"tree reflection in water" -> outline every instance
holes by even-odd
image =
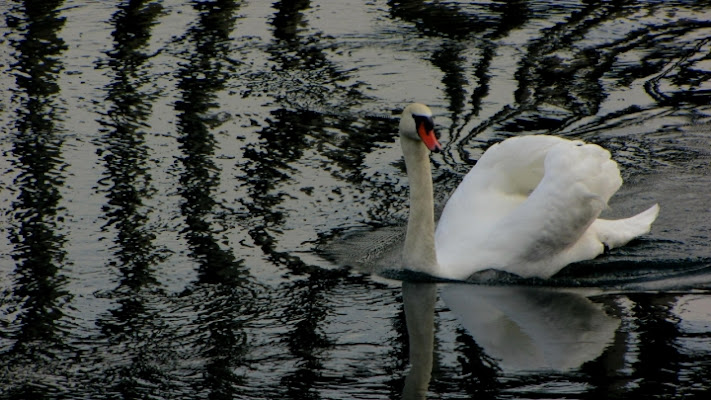
[[[703,398],[710,386],[708,319],[709,255],[708,181],[709,69],[708,1],[673,2],[539,1],[448,2],[375,0],[370,2],[296,1],[255,2],[219,0],[76,2],[24,0],[7,9],[0,51],[8,71],[0,79],[12,92],[0,105],[2,168],[0,202],[5,208],[0,247],[0,398],[400,398],[404,392],[437,397],[619,398],[653,396]],[[512,135],[548,132],[601,144],[612,151],[628,184],[608,212],[623,214],[641,202],[660,201],[663,211],[651,235],[588,264],[572,266],[547,285],[616,287],[582,300],[534,286],[532,298],[510,288],[473,287],[466,310],[491,316],[522,314],[500,309],[518,299],[539,311],[564,303],[588,317],[594,308],[621,323],[590,360],[565,368],[520,372],[484,333],[497,331],[458,316],[455,307],[437,298],[433,284],[406,283],[402,298],[399,283],[346,267],[396,252],[399,225],[406,217],[407,184],[396,136],[398,107],[416,100],[432,104],[446,151],[433,156],[435,185],[442,201],[487,146]],[[345,256],[331,264],[312,249],[334,244],[340,236],[347,239]],[[420,345],[405,325],[421,318]],[[408,353],[422,364],[408,370]],[[412,293],[421,306],[409,307]],[[508,294],[493,302],[492,292]],[[657,294],[672,287],[680,292]]]
[[[191,3],[198,16],[197,24],[190,29],[184,39],[197,47],[185,53],[185,63],[177,72],[182,97],[176,104],[182,169],[179,192],[182,197],[181,212],[187,225],[183,232],[190,248],[190,255],[197,263],[198,280],[184,292],[178,302],[192,309],[190,328],[185,332],[194,358],[201,361],[197,366],[195,381],[191,386],[206,398],[229,399],[239,396],[243,380],[240,371],[244,365],[249,340],[244,325],[257,311],[255,303],[260,291],[243,262],[236,259],[231,249],[224,248],[218,235],[224,228],[214,216],[220,213],[217,189],[221,178],[220,173],[213,160],[216,147],[216,139],[213,130],[223,122],[214,111],[219,105],[216,101],[217,93],[224,88],[232,69],[230,36],[239,10],[239,3],[228,0],[211,2],[195,1]]]
[[[102,333],[98,343],[104,343],[106,351],[90,364],[102,368],[91,372],[98,392],[104,392],[107,396],[142,397],[151,394],[155,387],[170,387],[170,382],[164,374],[166,360],[170,358],[173,335],[161,313],[161,304],[169,300],[155,275],[155,266],[165,258],[155,243],[155,234],[148,222],[150,212],[143,203],[157,190],[152,185],[148,162],[150,150],[146,141],[145,127],[156,93],[150,93],[150,55],[146,53],[152,30],[163,9],[158,3],[150,1],[132,1],[121,4],[111,18],[113,43],[113,48],[106,53],[107,58],[101,67],[109,70],[113,78],[105,89],[107,110],[100,121],[104,135],[96,140],[97,154],[103,159],[104,171],[100,190],[105,194],[107,201],[103,208],[105,223],[101,229],[106,232],[115,231],[113,259],[107,261],[106,270],[118,272],[118,287],[101,295],[116,302],[116,307],[111,309],[96,322]],[[109,366],[104,363],[113,359]]]
[[[16,85],[15,100],[19,104],[16,110],[15,133],[11,139],[13,144],[11,155],[16,173],[13,185],[17,194],[12,204],[9,238],[14,248],[12,257],[16,264],[12,275],[7,275],[13,282],[11,292],[3,294],[3,312],[14,316],[11,324],[3,318],[0,334],[2,341],[0,358],[6,373],[0,374],[0,385],[8,396],[16,398],[50,398],[66,391],[61,382],[67,375],[66,366],[60,360],[73,352],[68,335],[68,322],[63,316],[71,295],[65,288],[65,238],[62,227],[65,216],[62,211],[60,189],[63,184],[66,164],[62,157],[62,147],[65,141],[60,122],[64,111],[56,98],[60,90],[57,80],[63,66],[61,57],[68,45],[57,35],[65,22],[58,9],[62,6],[62,1],[26,1],[18,5],[5,17],[8,24],[18,31],[19,37],[11,38],[16,60],[12,67]],[[28,376],[23,380],[11,379],[16,374]]]

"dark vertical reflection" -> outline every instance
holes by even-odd
[[[483,32],[490,27],[491,21],[484,16],[469,14],[450,4],[425,2],[420,0],[408,0],[394,1],[388,1],[392,17],[413,23],[419,31],[425,35],[444,39],[440,48],[434,51],[431,57],[431,62],[443,72],[442,84],[449,101],[449,109],[452,113],[453,125],[457,124],[459,115],[465,106],[466,89],[469,84],[463,64],[465,59],[461,54],[466,47],[462,43],[471,38],[476,34]]]
[[[531,16],[526,2],[517,0],[492,3],[492,9],[499,14],[499,19],[491,31],[486,34],[482,43],[479,47],[481,51],[479,59],[474,66],[474,75],[476,79],[476,85],[472,92],[470,101],[471,105],[471,112],[463,118],[465,122],[479,117],[485,99],[491,92],[491,82],[492,74],[490,70],[494,59],[497,55],[498,47],[497,40],[505,37],[513,31],[526,23]],[[468,162],[470,158],[465,152],[462,146],[456,146],[449,151],[459,151],[459,159]],[[471,133],[459,130],[451,135],[454,142],[461,141],[460,136],[469,137]],[[501,115],[508,115],[504,111]],[[486,121],[484,127],[490,122]],[[462,127],[467,125],[462,123]]]
[[[179,114],[180,148],[183,154],[180,160],[184,170],[180,178],[180,193],[183,198],[181,210],[187,225],[185,232],[194,258],[198,263],[199,283],[222,283],[239,282],[245,273],[242,263],[236,260],[231,251],[221,247],[215,233],[218,229],[213,224],[214,214],[219,211],[214,192],[220,181],[220,173],[214,161],[216,145],[216,139],[212,130],[223,122],[218,114],[211,111],[219,105],[215,101],[218,92],[224,88],[230,72],[229,45],[229,36],[236,18],[234,14],[239,6],[237,2],[229,0],[193,1],[193,7],[199,14],[197,26],[192,27],[185,39],[196,47],[187,54],[186,64],[178,71],[179,87],[183,95],[174,108]]]
[[[497,52],[496,40],[506,37],[514,30],[525,24],[530,19],[530,10],[528,9],[527,2],[518,0],[514,1],[503,1],[492,4],[492,9],[499,14],[499,19],[492,31],[486,35],[486,39],[482,44],[481,48],[482,54],[479,61],[476,63],[474,73],[477,79],[477,83],[476,87],[473,91],[471,99],[472,107],[472,114],[469,118],[478,116],[481,110],[483,100],[490,92],[490,84],[491,76],[490,72],[491,64]]]
[[[666,23],[647,22],[620,37],[611,36],[601,43],[591,46],[581,46],[579,41],[589,33],[612,21],[630,18],[644,8],[647,15],[655,15],[660,4],[642,4],[632,1],[614,2],[590,1],[564,21],[544,30],[541,37],[531,42],[516,74],[518,85],[515,95],[518,104],[516,112],[507,116],[508,121],[503,127],[506,131],[515,132],[527,130],[556,130],[587,116],[596,115],[607,95],[601,78],[614,79],[619,85],[630,86],[633,81],[644,80],[647,92],[657,103],[652,107],[681,106],[694,107],[699,103],[708,104],[708,90],[696,90],[701,82],[707,82],[710,75],[705,71],[698,69],[688,76],[690,85],[683,88],[677,86],[679,77],[684,75],[688,67],[697,61],[688,61],[708,39],[682,39],[686,34],[708,26],[708,21],[682,19]],[[599,119],[610,119],[622,115],[640,112],[637,103],[627,107],[622,105],[610,115],[602,115]],[[539,107],[547,102],[570,111],[564,117],[551,115]],[[629,52],[641,54],[639,62],[615,64]],[[660,91],[658,83],[662,81],[673,90],[667,93]],[[560,57],[562,51],[570,52],[572,56]]]
[[[281,181],[290,179],[289,175],[283,175],[279,170],[289,169],[290,163],[299,160],[309,145],[307,133],[322,132],[325,124],[323,115],[316,112],[303,112],[280,109],[272,112],[273,119],[268,127],[259,134],[266,140],[265,156],[277,162],[273,169],[264,164],[265,172],[271,170],[272,180],[260,173],[261,184],[254,185],[255,192],[251,198],[270,199],[268,207],[260,213],[265,217],[262,225],[251,232],[253,238],[277,265],[285,265],[292,274],[306,274],[305,279],[297,279],[281,286],[279,291],[286,294],[285,307],[280,316],[289,328],[283,338],[291,355],[298,361],[294,370],[286,373],[281,379],[285,399],[316,399],[321,398],[316,386],[322,377],[324,350],[332,347],[332,342],[322,330],[322,325],[330,309],[326,296],[329,290],[336,282],[317,268],[309,266],[296,257],[277,251],[270,231],[285,221],[280,213],[270,214],[275,205],[281,202],[282,194],[273,194],[272,189]],[[303,11],[309,8],[310,0],[296,1],[280,1],[274,4],[276,12],[272,20],[275,42],[268,51],[283,71],[317,70],[326,76],[333,76],[336,72],[329,64],[317,44],[299,34],[299,27],[303,25]],[[287,104],[293,95],[287,92],[283,94],[282,102]],[[249,152],[245,152],[246,157],[253,160]],[[297,321],[294,325],[287,321]],[[304,89],[294,88],[297,92]]]
[[[305,133],[323,129],[322,116],[314,112],[279,109],[272,112],[267,126],[259,132],[261,147],[256,143],[250,144],[245,148],[243,156],[246,160],[246,170],[243,178],[249,186],[250,197],[242,200],[252,217],[257,219],[255,226],[248,231],[255,243],[259,245],[274,265],[286,265],[292,273],[301,274],[308,272],[310,268],[299,259],[287,253],[278,251],[275,237],[280,225],[285,222],[285,214],[275,210],[286,194],[274,191],[282,182],[290,180],[290,165],[299,160],[309,145]]]
[[[305,133],[322,129],[322,116],[312,112],[300,112],[281,109],[273,111],[269,126],[259,133],[264,145],[262,149],[251,147],[245,149],[244,156],[253,169],[247,174],[250,187],[250,203],[246,204],[256,224],[249,232],[253,240],[262,250],[273,265],[286,267],[289,274],[294,276],[294,281],[279,286],[283,308],[279,316],[288,330],[282,339],[291,355],[299,360],[295,370],[283,376],[280,383],[284,398],[320,398],[315,387],[321,376],[323,351],[333,344],[322,331],[321,324],[331,309],[326,294],[338,282],[335,275],[305,263],[296,256],[279,250],[276,235],[280,227],[285,221],[285,215],[276,210],[284,195],[273,190],[283,181],[291,178],[283,171],[289,171],[291,164],[299,159],[308,145]]]
[[[198,14],[197,21],[184,38],[185,42],[195,47],[184,53],[186,59],[178,74],[181,98],[177,103],[179,139],[182,156],[180,160],[184,171],[180,177],[179,193],[182,197],[181,211],[187,228],[183,231],[190,248],[190,255],[198,265],[198,280],[185,291],[180,301],[195,310],[195,319],[188,333],[189,346],[195,352],[190,358],[203,360],[192,387],[205,399],[231,399],[239,396],[245,377],[238,371],[246,364],[245,357],[248,347],[245,323],[253,313],[257,295],[243,262],[235,258],[231,250],[222,246],[218,234],[223,228],[216,216],[221,212],[216,191],[220,181],[220,171],[214,161],[217,143],[212,130],[223,122],[215,112],[217,93],[224,89],[231,73],[230,46],[230,35],[236,20],[240,2],[227,0],[210,1],[193,1],[192,6]]]
[[[455,5],[442,2],[432,2],[421,0],[389,0],[388,3],[392,17],[411,22],[423,33],[429,36],[462,39],[469,37],[472,33],[481,32],[490,27],[491,22],[477,15],[465,13]]]
[[[330,311],[327,297],[328,289],[323,287],[324,284],[332,286],[331,282],[312,274],[308,280],[300,280],[288,287],[292,303],[288,304],[281,317],[286,321],[296,317],[297,322],[289,326],[290,330],[286,335],[285,339],[289,352],[298,360],[296,369],[283,376],[280,382],[285,391],[285,397],[291,399],[316,399],[321,398],[318,388],[318,383],[324,381],[320,371],[324,371],[323,362],[324,352],[333,345],[333,341],[321,329],[325,318]]]
[[[299,30],[303,23],[303,11],[309,8],[311,0],[295,0],[293,1],[279,1],[274,3],[274,7],[277,11],[274,16],[271,22],[274,28],[273,33],[274,38],[289,45],[298,45],[299,36]],[[295,66],[286,62],[286,58],[282,58],[282,64],[287,68]],[[294,58],[294,62],[300,62],[299,58]]]
[[[644,294],[632,295],[627,296],[636,303],[632,309],[638,326],[637,330],[639,351],[637,362],[632,366],[634,370],[632,378],[639,382],[636,388],[632,390],[629,397],[634,398],[653,397],[670,398],[677,394],[678,387],[681,383],[679,373],[686,358],[680,354],[679,348],[676,342],[681,336],[678,321],[672,311],[674,296],[652,296]]]
[[[328,297],[332,289],[346,280],[353,280],[354,284],[363,285],[362,280],[348,276],[346,270],[325,270],[305,263],[297,257],[277,249],[276,241],[270,231],[283,222],[281,214],[269,212],[262,215],[265,224],[249,231],[253,238],[263,249],[273,264],[285,266],[291,278],[290,282],[280,285],[278,289],[282,306],[278,317],[287,329],[281,339],[292,357],[297,360],[294,369],[286,373],[281,379],[278,386],[282,392],[282,398],[299,399],[320,399],[319,386],[327,382],[322,374],[324,359],[335,342],[324,331],[325,320],[333,311],[333,306]],[[280,196],[274,196],[267,192],[252,192],[252,197],[261,199],[259,207],[270,201],[278,200]],[[262,187],[260,183],[255,189]]]
[[[457,341],[457,351],[460,355],[457,357],[461,370],[461,378],[457,383],[458,389],[468,394],[471,398],[482,399],[492,399],[498,396],[501,384],[499,382],[501,372],[495,360],[485,354],[484,350],[480,347],[472,337],[465,329],[458,327],[456,339]]]
[[[583,10],[573,14],[566,22],[550,30],[542,39],[529,47],[529,57],[527,56],[517,77],[534,79],[518,79],[521,84],[516,93],[517,101],[527,103],[532,100],[536,103],[543,100],[560,104],[564,104],[578,115],[586,115],[595,114],[604,95],[599,81],[601,66],[607,66],[607,61],[600,52],[575,49],[576,56],[574,61],[564,60],[554,54],[562,49],[572,47],[572,38],[584,36],[585,32],[597,26],[602,22],[622,17],[635,11],[634,7],[626,7],[625,1],[611,3],[597,2],[589,2]],[[579,85],[569,85],[573,80],[579,80]],[[530,89],[529,83],[533,83],[537,88],[533,90]],[[557,121],[551,121],[551,128],[556,127]],[[533,76],[526,75],[532,72]]]
[[[595,399],[600,398],[616,399],[637,398],[702,398],[706,396],[708,376],[698,379],[689,379],[689,372],[703,370],[697,360],[705,358],[708,352],[705,347],[700,351],[696,349],[691,351],[682,344],[689,339],[688,333],[683,331],[680,320],[675,311],[677,307],[677,296],[660,293],[631,293],[617,296],[613,298],[603,299],[613,310],[622,298],[630,301],[629,315],[620,314],[627,326],[617,330],[615,340],[602,356],[593,361],[586,363],[581,370],[585,373],[584,380],[591,388],[587,398]],[[690,387],[689,382],[695,382],[697,387]]]
[[[601,356],[594,360],[585,363],[581,368],[581,378],[592,388],[587,394],[587,398],[594,399],[604,398],[608,399],[627,398],[624,394],[625,389],[629,387],[633,378],[624,375],[625,361],[634,332],[622,325],[631,321],[630,316],[623,314],[618,303],[620,299],[616,296],[599,298],[594,301],[605,305],[606,312],[622,321],[621,327],[616,330],[613,340],[605,350]]]
[[[436,49],[431,56],[432,64],[443,72],[442,85],[448,99],[452,122],[451,129],[451,139],[455,143],[463,132],[455,131],[462,118],[461,114],[466,107],[467,87],[474,86],[470,96],[471,112],[463,116],[464,122],[478,116],[481,110],[482,102],[489,92],[491,62],[497,54],[496,40],[506,36],[510,32],[524,24],[528,19],[530,14],[526,2],[520,1],[507,1],[495,2],[488,8],[479,8],[480,13],[464,11],[450,4],[424,2],[419,0],[389,1],[392,16],[412,23],[425,35],[444,39],[440,48]],[[463,51],[472,46],[473,41],[477,42],[476,46],[482,50],[479,59],[473,66],[474,83],[467,76],[467,70],[471,68],[465,64],[466,58],[462,55]],[[452,146],[449,151],[457,151],[458,147]],[[468,160],[463,153],[459,159]]]
[[[102,230],[115,229],[116,235],[113,241],[114,259],[109,262],[109,267],[115,267],[119,273],[119,285],[107,295],[118,303],[117,308],[110,310],[108,315],[96,321],[104,337],[100,340],[111,344],[105,349],[118,360],[109,364],[99,363],[108,370],[92,372],[104,392],[127,399],[144,397],[155,392],[156,387],[166,388],[170,386],[166,379],[164,360],[168,359],[171,352],[166,338],[167,330],[156,307],[156,300],[166,299],[154,274],[154,267],[162,256],[154,243],[155,235],[147,224],[149,216],[144,201],[154,192],[148,167],[149,149],[145,141],[146,133],[143,129],[151,111],[151,103],[155,96],[145,88],[151,79],[148,67],[150,55],[145,53],[152,29],[163,9],[156,1],[128,0],[120,4],[110,20],[113,25],[114,48],[107,52],[108,59],[105,63],[114,76],[106,90],[106,102],[108,109],[101,121],[104,134],[96,143],[105,168],[101,183],[108,202],[102,208],[106,222]]]
[[[65,21],[59,10],[63,1],[28,1],[19,3],[5,18],[7,25],[17,33],[17,39],[11,40],[16,61],[11,67],[16,79],[15,97],[20,104],[15,111],[16,118],[12,152],[16,177],[13,183],[17,196],[11,211],[10,241],[14,245],[13,258],[16,262],[12,292],[5,295],[7,303],[13,304],[13,320],[3,322],[0,333],[8,345],[3,347],[0,356],[3,371],[0,375],[0,396],[8,398],[55,398],[60,396],[62,385],[56,377],[66,372],[68,366],[61,353],[68,352],[66,324],[62,322],[64,311],[71,296],[65,289],[65,277],[62,271],[65,265],[64,235],[59,232],[64,220],[60,202],[61,198],[60,189],[63,184],[65,163],[62,158],[63,137],[55,123],[62,111],[56,99],[60,89],[57,83],[58,76],[62,69],[60,57],[68,45],[57,35]]]
[[[282,228],[289,216],[278,208],[289,195],[280,188],[293,180],[292,176],[302,159],[316,149],[323,151],[327,158],[337,160],[336,165],[345,165],[347,156],[335,150],[330,152],[334,138],[326,132],[337,124],[348,125],[353,119],[337,119],[322,113],[321,108],[338,109],[358,100],[358,92],[342,87],[340,82],[348,77],[329,61],[324,51],[324,42],[318,34],[304,35],[308,28],[305,24],[304,13],[310,6],[310,1],[280,1],[273,4],[276,11],[271,19],[274,41],[266,48],[270,59],[275,65],[266,80],[278,79],[277,87],[271,87],[269,93],[276,105],[267,118],[266,124],[244,148],[241,180],[250,195],[241,201],[249,212],[250,220],[248,232],[254,244],[262,250],[267,260],[275,267],[281,267],[290,280],[280,285],[278,291],[280,308],[277,317],[286,328],[275,345],[285,345],[295,366],[283,374],[279,382],[272,383],[282,393],[280,398],[321,398],[319,388],[327,379],[322,373],[327,352],[333,345],[333,340],[324,332],[324,324],[334,308],[328,297],[332,289],[349,278],[346,270],[329,271],[306,263],[293,253],[281,250],[278,242]],[[307,192],[314,189],[302,188]]]
[[[435,51],[432,55],[432,63],[443,72],[442,82],[444,85],[444,90],[449,99],[449,110],[452,114],[454,124],[466,105],[466,88],[469,83],[466,77],[463,65],[464,58],[461,54],[465,47],[459,43],[453,42],[444,43],[443,47]]]

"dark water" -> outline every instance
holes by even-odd
[[[0,208],[0,398],[311,399],[375,399],[426,396],[433,398],[707,398],[711,387],[711,112],[711,5],[708,1],[493,1],[489,2],[351,1],[96,1],[0,1],[0,130]],[[435,185],[442,200],[489,144],[513,135],[548,132],[598,143],[610,149],[621,167],[625,185],[612,201],[609,216],[627,215],[659,201],[662,211],[650,235],[596,260],[569,267],[551,281],[497,286],[409,283],[371,275],[329,261],[316,250],[352,232],[371,231],[371,238],[384,237],[406,217],[407,184],[395,135],[397,110],[415,99],[432,106],[445,151],[433,156]],[[371,243],[354,261],[382,243]]]

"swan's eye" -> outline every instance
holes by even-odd
[[[441,151],[442,148],[437,139],[437,136],[434,130],[434,123],[431,116],[426,116],[412,114],[415,121],[417,134],[429,150],[435,152]]]
[[[434,130],[434,124],[433,120],[431,116],[426,116],[413,114],[412,116],[415,121],[417,128],[420,129],[421,127],[425,129],[426,132],[430,132]]]

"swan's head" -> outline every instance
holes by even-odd
[[[400,135],[413,140],[422,141],[427,148],[431,151],[436,152],[440,151],[442,148],[436,137],[434,130],[434,124],[431,110],[426,105],[419,103],[412,103],[405,108],[401,116],[399,127]]]

